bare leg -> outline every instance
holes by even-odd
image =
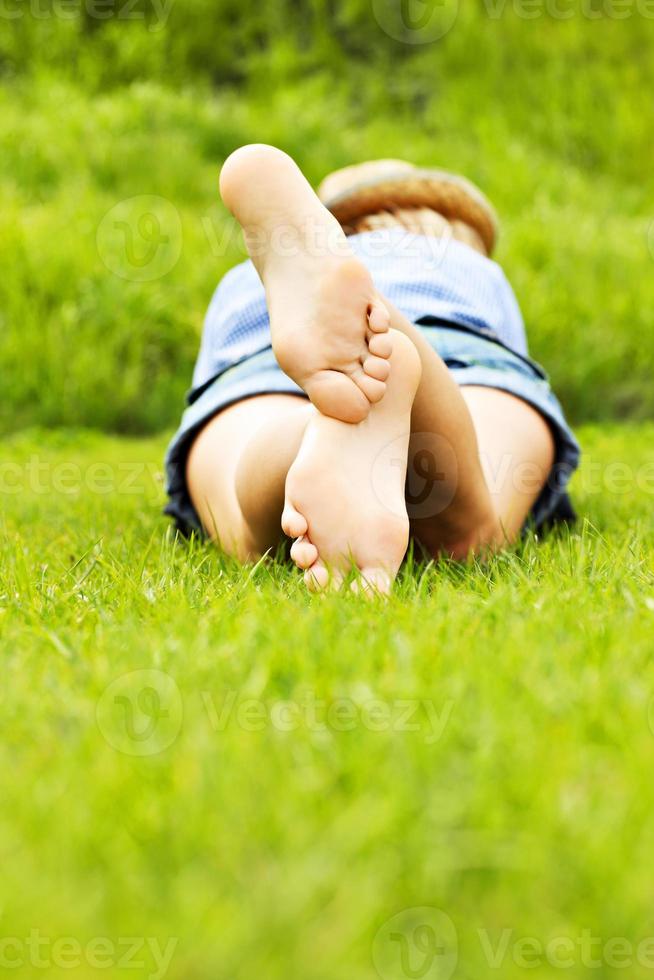
[[[317,408],[324,414],[352,423],[365,419],[371,405],[383,397],[389,366],[388,313],[380,300],[365,266],[353,256],[341,227],[320,202],[295,163],[285,153],[273,147],[255,144],[235,151],[223,165],[220,182],[222,198],[242,226],[248,251],[265,287],[271,326],[272,345],[280,367],[304,389]]]
[[[195,439],[188,458],[186,474],[191,498],[205,530],[228,553],[241,560],[256,558],[279,543],[281,536],[281,523],[286,475],[298,452],[311,410],[309,403],[299,397],[287,395],[264,395],[242,401],[226,409],[208,422]]]
[[[380,591],[388,591],[407,546],[405,506],[411,518],[411,531],[431,555],[445,554],[461,559],[510,544],[518,534],[551,469],[554,452],[552,436],[542,416],[523,401],[497,389],[457,386],[446,366],[419,332],[415,345],[402,346],[399,335],[393,338],[392,368],[385,397],[364,422],[354,426],[316,416],[309,421],[297,459],[290,468],[286,486],[286,505],[282,523],[286,533],[316,547],[317,557],[304,576],[310,587],[325,587],[332,572],[331,585],[339,585],[344,571],[354,563],[366,581]],[[295,546],[291,555],[306,569],[306,552]],[[409,478],[400,495],[397,478],[406,472],[408,451]],[[416,372],[416,346],[423,348],[422,372]],[[409,403],[412,407],[410,421],[405,417]]]
[[[187,467],[191,494],[206,527],[239,557],[257,554],[274,543],[284,479],[289,468],[284,530],[298,539],[291,553],[301,568],[315,567],[308,581],[324,586],[326,562],[341,574],[350,561],[369,572],[371,583],[386,589],[398,567],[406,544],[404,501],[398,502],[397,477],[406,471],[409,428],[403,421],[411,404],[409,463],[409,503],[412,531],[432,554],[444,553],[459,557],[502,546],[516,535],[550,468],[553,442],[542,418],[521,401],[493,390],[468,389],[464,395],[441,360],[417,328],[368,288],[355,259],[336,265],[303,251],[302,238],[296,238],[294,261],[281,261],[268,236],[258,239],[256,257],[270,303],[274,348],[283,365],[319,403],[331,385],[332,404],[343,404],[352,393],[352,375],[328,362],[316,372],[313,348],[329,348],[326,324],[339,342],[357,336],[349,354],[374,372],[385,359],[400,368],[388,406],[367,394],[371,425],[349,425],[316,416],[282,398],[286,425],[244,402],[221,415],[198,438]],[[285,154],[277,172],[278,151],[254,147],[245,161],[223,173],[222,191],[231,209],[244,220],[249,246],[256,231],[279,226],[298,228],[310,208],[317,222],[322,208],[327,226],[332,219],[315,197],[309,202],[306,186],[290,178]],[[261,150],[272,165],[278,192],[274,209],[245,181],[242,163],[261,165]],[[401,343],[395,358],[380,315],[380,334],[373,335],[371,310],[389,310],[392,327],[409,338],[413,346]],[[371,500],[379,458],[384,460],[381,496],[391,501],[384,514]],[[531,467],[531,487],[516,492],[516,474],[525,464]],[[424,485],[416,500],[410,481],[417,472]],[[418,370],[400,366],[413,360],[409,350],[418,350]],[[364,297],[369,296],[367,324],[360,321]],[[339,371],[351,387],[331,384]],[[497,485],[497,466],[504,465],[505,481]],[[382,364],[377,383],[388,376],[388,364]],[[288,333],[283,325],[286,310],[294,329]],[[347,305],[356,296],[357,316]],[[303,358],[314,365],[307,376]],[[313,283],[308,292],[301,287],[308,279]],[[293,192],[284,196],[288,177]],[[366,517],[374,511],[374,528]],[[369,348],[361,350],[362,334]]]
[[[364,588],[387,593],[405,554],[409,536],[409,525],[405,500],[405,481],[411,422],[411,409],[420,378],[420,361],[414,346],[406,337],[398,334],[393,337],[390,375],[384,400],[372,407],[366,420],[354,425],[314,413],[307,425],[299,452],[289,471],[286,483],[286,502],[282,522],[285,533],[297,539],[291,553],[298,564],[306,569],[305,580],[310,588],[321,589],[329,584],[338,587],[350,569],[359,570]]]
[[[189,455],[187,478],[193,502],[208,533],[228,552],[241,560],[256,558],[279,543],[287,473],[298,455],[308,422],[315,416],[307,402],[290,395],[261,396],[238,403],[211,420],[198,436]],[[506,542],[515,539],[543,485],[553,462],[553,439],[543,418],[526,404],[501,391],[470,386],[460,390],[472,418],[485,485]],[[463,525],[459,541],[454,540],[451,509],[439,524],[438,501],[451,493],[443,490],[444,457],[451,457],[434,438],[438,454],[425,452],[425,438],[420,436],[418,450],[410,457],[406,504],[413,513],[427,507],[428,515],[412,522],[411,530],[431,553],[467,555],[471,530]],[[293,548],[293,557],[301,568],[308,568],[318,560],[318,553],[303,525],[287,526],[290,533],[301,540]],[[403,474],[401,434],[388,440],[394,472]],[[403,513],[397,503],[389,508],[392,535],[403,536],[401,523],[392,518]],[[367,480],[365,489],[377,486],[377,502],[381,469],[372,462],[373,480]],[[330,461],[338,476],[343,472],[341,456]],[[304,460],[314,467],[316,457],[305,452]],[[324,474],[309,482],[327,486]],[[426,485],[431,470],[436,491]],[[333,554],[333,545],[324,548],[326,560]],[[340,453],[341,440],[337,437],[334,444]],[[419,420],[424,434],[425,417]],[[427,392],[422,382],[417,391]],[[430,422],[437,427],[439,419]]]
[[[481,464],[494,508],[508,541],[514,540],[519,534],[548,477],[554,462],[555,451],[553,435],[541,414],[519,398],[500,390],[467,385],[460,390],[472,417],[478,442]]]
[[[388,303],[393,328],[402,332],[412,340],[420,356],[422,369],[421,382],[413,404],[411,441],[408,467],[407,502],[412,532],[431,554],[447,554],[458,558],[511,543],[519,533],[532,505],[547,479],[554,457],[554,444],[550,430],[541,415],[524,401],[499,390],[474,386],[459,388],[446,366],[417,327]]]
[[[333,570],[332,585],[338,585],[351,566],[361,571],[364,585],[386,593],[406,552],[409,531],[404,492],[412,403],[420,376],[420,360],[408,338],[396,335],[390,360],[392,369],[386,395],[360,424],[345,423],[320,414],[307,402],[292,396],[261,396],[238,403],[212,419],[198,435],[189,454],[187,478],[192,500],[206,530],[226,551],[242,560],[256,557],[280,541],[280,520],[288,534],[297,539],[290,554],[300,567],[307,570],[306,581],[311,588],[324,588]]]
[[[281,367],[302,386],[321,412],[348,422],[360,421],[382,395],[388,375],[389,334],[369,331],[374,321],[385,327],[380,311],[389,312],[393,327],[410,337],[421,355],[422,379],[414,407],[412,426],[419,438],[413,440],[412,455],[431,456],[436,461],[439,478],[431,481],[432,511],[417,515],[414,529],[432,553],[442,550],[458,555],[503,541],[503,536],[481,469],[474,426],[459,389],[444,364],[417,329],[377,294],[367,271],[349,252],[346,238],[332,215],[325,209],[291,158],[272,146],[252,145],[239,149],[226,161],[221,174],[221,193],[226,204],[243,226],[246,244],[264,284],[269,306],[273,348]],[[364,312],[372,308],[377,315],[366,322]],[[284,234],[284,248],[280,247],[280,234]]]
[[[296,397],[283,395],[260,396],[238,403],[211,420],[197,436],[188,458],[187,477],[193,502],[208,533],[228,552],[241,560],[256,558],[279,543],[287,473],[297,458],[298,463],[288,485],[289,501],[284,521],[287,532],[298,539],[291,555],[302,569],[315,568],[307,578],[311,586],[325,581],[325,561],[339,565],[338,539],[348,527],[347,517],[364,512],[366,521],[356,523],[357,532],[342,550],[350,558],[353,543],[371,581],[375,577],[379,588],[390,580],[405,550],[406,518],[398,489],[404,474],[404,426],[390,381],[390,398],[379,405],[382,418],[374,445],[384,444],[390,455],[360,452],[374,443],[364,438],[370,425],[342,427],[338,421],[318,418],[308,403]],[[460,389],[475,430],[486,493],[506,544],[517,536],[550,471],[553,459],[553,439],[543,418],[527,404],[498,390],[470,386]],[[409,511],[425,515],[412,521],[412,531],[430,552],[467,556],[469,540],[480,532],[463,524],[460,537],[454,541],[451,505],[438,514],[439,502],[451,496],[451,489],[443,489],[452,455],[439,439],[440,418],[422,418],[418,448],[408,460],[413,470],[406,485]],[[360,541],[379,540],[383,530],[393,540],[386,550],[386,565],[371,573],[371,562]],[[396,367],[397,380],[402,379],[401,400],[412,389],[403,367]],[[369,468],[354,482],[352,466]],[[433,425],[433,441],[424,437],[425,423]],[[327,505],[319,508],[316,490],[326,495]],[[340,516],[333,508],[334,494],[343,504]],[[362,486],[353,508],[350,492]],[[312,426],[312,437],[303,443],[309,422]],[[311,533],[322,546],[320,560]],[[422,383],[417,387],[422,396],[428,393]],[[312,528],[297,507],[308,513]],[[371,531],[370,517],[379,525]],[[327,531],[330,522],[335,522],[336,530]],[[344,487],[334,487],[345,476]],[[354,456],[349,462],[344,449]]]

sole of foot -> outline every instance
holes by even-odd
[[[384,397],[391,368],[390,357],[392,350],[389,313],[377,295],[369,272],[357,258],[303,257],[290,268],[270,273],[266,282],[273,349],[281,368],[301,386],[321,414],[349,423],[359,422],[366,418],[372,406]]]
[[[355,591],[388,594],[408,545],[409,525],[405,502],[405,482],[412,406],[421,373],[419,356],[411,340],[392,330],[393,350],[387,391],[383,400],[372,407],[368,417],[358,424],[347,424],[314,412],[309,420],[299,452],[289,471],[286,482],[286,499],[282,522],[283,532],[295,539],[290,556],[303,571],[306,584],[311,591],[339,588],[351,570],[357,573],[352,585]]]
[[[338,222],[323,206],[293,160],[276,147],[256,144],[239,148],[224,163],[220,182],[222,198],[243,227],[246,244],[265,287],[270,318],[273,350],[282,369],[303,388],[316,408],[323,414],[350,423],[360,422],[385,394],[391,350],[389,313],[377,292],[367,269],[353,254]]]

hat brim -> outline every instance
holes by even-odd
[[[427,207],[437,211],[450,221],[459,220],[473,227],[479,234],[490,256],[497,239],[499,224],[495,211],[485,195],[471,182],[460,176],[437,170],[417,168],[409,172],[399,170],[397,174],[390,173],[354,184],[346,190],[321,201],[343,226],[349,226],[364,216],[396,208]]]

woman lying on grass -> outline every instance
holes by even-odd
[[[542,370],[528,358],[525,331],[515,297],[499,266],[489,258],[497,234],[493,210],[480,192],[465,180],[439,171],[421,171],[402,161],[382,161],[346,168],[327,177],[316,195],[294,162],[284,152],[264,144],[241,147],[224,163],[219,184],[223,200],[242,227],[251,260],[232,269],[219,284],[208,313],[188,407],[167,454],[168,509],[182,530],[202,529],[239,560],[254,559],[278,544],[282,531],[294,540],[290,553],[311,589],[340,586],[352,568],[360,571],[352,586],[388,592],[412,535],[428,554],[464,558],[508,546],[528,523],[535,528],[572,514],[565,487],[578,462],[579,448]]]

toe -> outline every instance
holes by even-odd
[[[328,586],[330,577],[327,567],[318,559],[313,565],[304,572],[304,580],[307,587],[311,592],[319,592],[324,590]]]
[[[382,568],[363,568],[358,578],[352,582],[351,588],[353,592],[371,597],[377,595],[388,595],[391,590],[393,578],[388,571]]]
[[[370,377],[383,382],[386,381],[390,373],[390,366],[389,361],[383,358],[374,356],[367,356],[363,362],[363,368],[365,373]]]
[[[294,538],[300,538],[308,531],[308,525],[306,520],[287,499],[284,508],[281,521],[282,529],[287,536]]]
[[[291,548],[290,555],[295,564],[301,569],[308,569],[315,563],[318,558],[318,550],[306,536],[302,536],[296,540]]]
[[[389,333],[379,334],[373,334],[371,333],[368,338],[368,349],[371,355],[383,358],[390,358],[392,353],[393,345],[391,337]]]
[[[382,381],[368,375],[362,369],[354,375],[353,379],[360,390],[366,397],[370,403],[374,404],[380,401],[384,396],[386,389],[386,384]]]
[[[332,569],[330,572],[329,583],[328,583],[330,591],[339,591],[343,583],[344,579],[344,575],[340,571],[336,569]]]
[[[371,330],[375,333],[384,333],[390,329],[390,315],[385,305],[379,300],[375,300],[371,305],[368,312],[368,322]]]
[[[345,374],[334,370],[324,370],[316,374],[302,385],[313,404],[321,414],[326,415],[344,422],[357,423],[367,417],[370,407],[370,401],[367,395],[360,386],[352,383],[352,379]],[[361,370],[361,376],[365,373]]]
[[[341,588],[345,576],[340,570],[332,568],[328,569],[319,558],[304,572],[304,581],[310,591],[314,592],[337,591]]]

